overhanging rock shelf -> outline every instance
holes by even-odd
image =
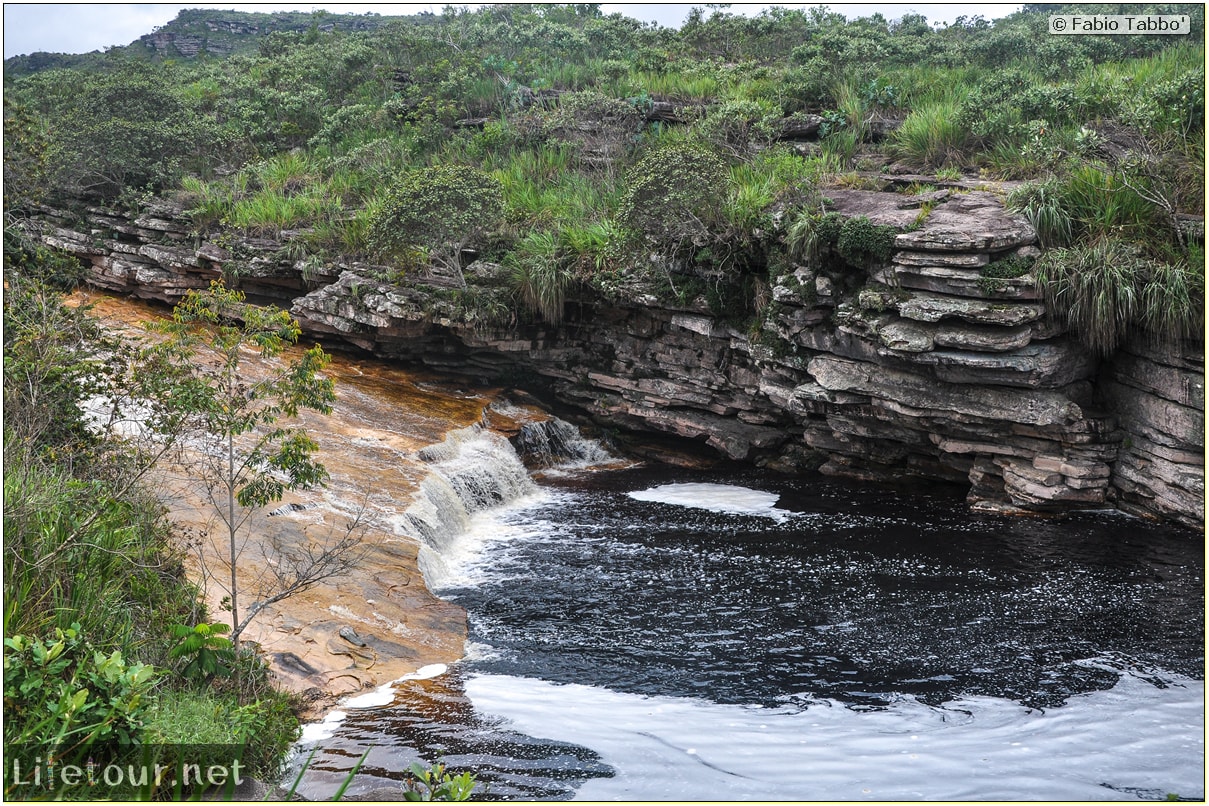
[[[869,267],[863,280],[797,264],[774,280],[760,333],[753,336],[712,313],[704,297],[680,305],[637,290],[611,301],[583,292],[571,299],[562,325],[489,328],[467,321],[442,277],[419,277],[384,283],[368,265],[352,263],[309,264],[292,258],[290,231],[275,239],[197,237],[177,206],[158,199],[136,217],[91,207],[81,223],[44,208],[42,240],[88,261],[90,282],[107,290],[170,303],[220,276],[234,277],[251,298],[287,306],[310,335],[346,342],[385,358],[413,361],[486,379],[538,377],[556,396],[609,426],[671,434],[706,443],[725,457],[794,471],[821,463],[823,473],[868,480],[941,479],[968,485],[970,506],[991,511],[1054,511],[1112,506],[1203,528],[1204,344],[1156,345],[1136,337],[1110,360],[1099,361],[1053,323],[1030,275],[997,278],[984,267],[1007,258],[1037,256],[1036,235],[1025,220],[1005,210],[997,194],[980,190],[907,196],[882,192],[829,190],[830,210],[907,230],[927,202],[932,209],[920,227],[896,236],[890,261]],[[480,261],[466,271],[470,284],[498,294],[503,281],[499,267]]]

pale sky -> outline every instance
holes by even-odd
[[[413,14],[428,11],[439,14],[445,5],[474,8],[482,4],[446,3],[261,3],[241,4],[200,2],[189,4],[110,4],[104,3],[58,4],[3,3],[4,58],[41,51],[61,53],[85,53],[113,46],[124,46],[172,20],[182,8],[219,8],[258,12],[327,10],[334,13],[377,13],[385,16]],[[827,3],[828,7],[851,17],[867,16],[879,11],[891,20],[910,12],[922,14],[931,22],[950,22],[958,16],[982,16],[992,20],[1019,10],[1021,4],[883,3]],[[678,28],[694,4],[605,4],[601,7],[606,14],[617,12],[634,18]],[[771,4],[734,3],[728,12],[754,16]],[[777,3],[788,8],[811,8],[821,3]]]

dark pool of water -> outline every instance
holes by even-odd
[[[476,709],[462,692],[462,681],[479,674],[582,684],[625,694],[656,695],[747,706],[774,706],[779,714],[837,702],[856,712],[892,709],[909,698],[936,707],[972,695],[987,695],[1042,709],[1058,708],[1074,694],[1114,688],[1121,670],[1165,687],[1173,674],[1200,679],[1203,669],[1203,543],[1200,536],[1113,514],[1082,514],[1057,520],[969,514],[960,492],[939,486],[898,490],[737,470],[709,472],[642,468],[546,479],[547,502],[490,514],[473,539],[490,538],[459,583],[437,591],[468,609],[470,626],[469,657],[437,681],[406,683],[394,708],[354,710],[314,762],[305,796],[328,798],[365,748],[372,748],[351,792],[400,783],[410,761],[442,759],[455,769],[475,770],[479,799],[570,799],[586,780],[615,776],[631,781],[634,772],[614,769],[589,748],[526,735]],[[628,493],[675,483],[735,485],[777,493],[779,517],[724,513],[633,499]],[[663,727],[654,715],[635,741]]]
[[[752,473],[639,469],[556,480],[552,502],[505,516],[505,524],[530,536],[489,547],[475,585],[440,591],[469,610],[472,641],[493,647],[498,656],[468,663],[469,670],[596,685],[631,693],[702,697],[720,703],[765,704],[824,697],[872,708],[905,693],[934,704],[969,693],[1005,697],[1037,708],[1057,706],[1074,693],[1111,687],[1118,677],[1111,670],[1073,663],[1087,658],[1199,676],[1203,665],[1203,548],[1198,536],[1117,515],[1087,514],[1052,520],[972,515],[958,493],[943,489],[898,491]],[[780,493],[777,509],[794,513],[780,522],[768,517],[726,514],[633,499],[626,493],[679,481],[738,485]]]

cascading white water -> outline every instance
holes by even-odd
[[[338,780],[368,744],[381,754],[375,765],[358,772],[357,792],[389,784],[412,759],[437,752],[475,772],[493,795],[523,800],[1014,799],[1162,799],[1172,793],[1193,799],[1203,794],[1204,681],[1185,675],[1200,652],[1190,623],[1202,574],[1195,546],[1151,526],[1142,545],[1112,542],[1114,525],[1091,518],[1060,525],[955,515],[948,496],[901,498],[821,481],[801,490],[779,477],[687,474],[648,467],[550,482],[511,501],[471,491],[469,510],[459,496],[457,476],[469,471],[462,488],[477,491],[518,458],[505,440],[468,428],[429,452],[433,488],[411,513],[433,538],[425,553],[447,570],[443,577],[426,568],[429,585],[467,610],[471,629],[466,659],[441,676],[472,708],[368,708],[396,696],[391,688],[352,702],[347,722],[322,726],[334,750],[323,757]],[[444,518],[419,518],[421,506],[445,507]],[[317,785],[307,797],[331,796]]]
[[[470,532],[471,517],[474,513],[536,494],[538,489],[512,445],[501,435],[476,425],[450,432],[442,443],[425,447],[417,456],[431,467],[413,503],[400,518],[399,530],[420,537],[419,566],[430,589],[448,577],[451,559],[458,551],[457,540]]]

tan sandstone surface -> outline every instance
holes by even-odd
[[[318,457],[331,475],[323,488],[288,493],[281,502],[255,512],[238,536],[238,572],[241,619],[253,602],[277,589],[271,570],[304,547],[321,548],[344,535],[356,520],[360,546],[353,569],[263,609],[240,637],[257,643],[284,686],[307,695],[317,714],[339,696],[394,680],[427,664],[454,662],[462,656],[466,627],[464,610],[431,594],[418,567],[419,539],[405,533],[399,522],[427,471],[415,452],[443,440],[449,431],[483,422],[507,433],[516,426],[496,413],[483,414],[497,391],[464,389],[375,361],[337,355],[325,373],[336,381],[337,403],[330,416],[305,411],[297,421],[320,445]],[[205,592],[212,621],[230,620],[229,610],[223,608],[230,577],[228,533],[186,457],[158,471],[156,482],[186,551],[186,567]],[[78,294],[75,301],[94,305],[92,313],[112,328],[143,336],[141,322],[168,315],[165,309],[96,294]],[[257,373],[259,358],[247,361],[248,372]]]

